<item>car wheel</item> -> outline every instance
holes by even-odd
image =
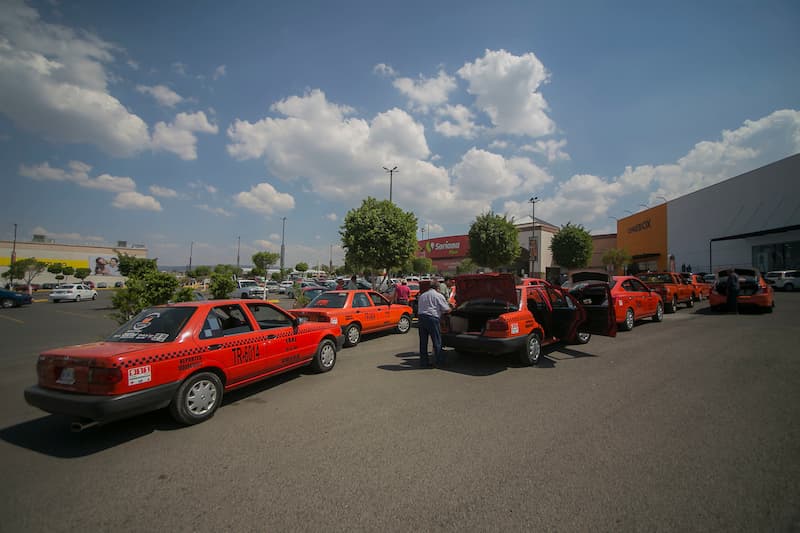
[[[81,301],[81,297],[80,295],[76,295],[75,300],[75,302],[79,302]]]
[[[677,309],[677,297],[673,295],[672,301],[667,305],[666,312],[669,313],[675,313]]]
[[[216,374],[209,372],[202,372],[193,375],[186,379],[179,387],[170,405],[170,412],[173,418],[180,423],[187,425],[193,425],[204,421],[212,417],[220,404],[222,399],[223,389],[220,378]]]
[[[8,298],[4,298],[0,303],[0,305],[4,308],[10,308],[14,306],[14,302],[12,299]]]
[[[792,284],[790,283],[788,283],[784,285],[784,290],[789,291],[787,292],[792,292],[793,290],[794,289]]]
[[[336,351],[335,344],[329,339],[324,339],[319,345],[312,362],[312,367],[315,372],[322,373],[329,371],[334,367],[336,359]]]
[[[591,337],[591,333],[583,332],[579,332],[576,337],[576,340],[577,344],[586,344],[590,341]]]
[[[351,324],[346,328],[345,333],[345,344],[348,346],[355,346],[359,342],[361,334],[360,327],[356,324]]]
[[[96,300],[97,296],[98,295],[94,294],[92,296],[92,300]]]
[[[411,319],[408,315],[404,314],[399,320],[396,328],[398,333],[403,334],[408,333],[411,327]]]
[[[662,302],[658,302],[656,310],[656,312],[653,316],[653,321],[656,322],[661,322],[663,319],[664,310]]]
[[[695,300],[694,296],[692,296],[687,303],[687,308],[693,308],[694,306],[694,300]]]
[[[541,342],[538,333],[532,333],[527,337],[526,344],[520,355],[521,362],[526,365],[537,365],[541,356]]]
[[[634,325],[634,313],[632,309],[628,308],[626,312],[625,320],[622,323],[620,329],[623,331],[629,331],[633,329]]]

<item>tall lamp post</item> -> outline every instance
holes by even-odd
[[[421,227],[420,230],[422,234],[422,241],[426,240],[425,239],[425,235],[426,229],[425,227]],[[423,257],[426,257],[425,245],[423,243]]]
[[[187,271],[191,271],[192,267],[192,262],[193,246],[194,242],[192,241],[191,240],[190,247],[190,253],[188,266]]]
[[[282,217],[282,236],[281,245],[280,260],[280,264],[281,276],[283,276],[284,267],[285,261],[285,224],[287,217]]]
[[[391,204],[392,200],[392,188],[393,174],[395,173],[399,173],[398,168],[399,167],[395,166],[394,167],[390,169],[384,166],[383,168],[390,176],[390,191],[389,199]]]
[[[9,288],[12,289],[13,287],[13,268],[16,261],[16,251],[17,229],[18,224],[14,223],[14,233],[12,249],[10,265],[11,266],[10,271],[11,273],[9,277]]]
[[[240,236],[238,236],[237,239],[237,257],[236,259],[237,273],[240,267]]]
[[[529,244],[530,251],[529,266],[529,277],[535,277],[536,259],[538,255],[538,244],[535,238],[535,203],[539,200],[537,196],[535,196],[528,199],[532,206],[532,214],[531,237]],[[535,246],[537,249],[533,250]]]

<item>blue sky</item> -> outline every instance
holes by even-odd
[[[0,168],[5,199],[0,217],[0,238],[10,239],[16,222],[22,240],[41,232],[63,243],[144,243],[161,265],[185,265],[193,242],[193,264],[235,263],[238,237],[243,265],[256,250],[280,250],[282,217],[286,217],[286,264],[328,262],[342,263],[339,232],[344,215],[366,197],[389,198],[389,179],[382,166],[397,167],[391,196],[402,209],[413,211],[432,237],[463,234],[477,215],[489,209],[523,220],[530,212],[529,197],[537,195],[536,217],[558,224],[575,221],[594,233],[615,232],[616,218],[800,152],[800,9],[798,2],[238,2],[30,2],[0,0]]]

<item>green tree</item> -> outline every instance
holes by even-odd
[[[228,298],[231,292],[236,288],[236,284],[232,276],[224,272],[216,272],[211,275],[211,282],[209,286],[209,291],[214,299],[221,299]]]
[[[75,274],[76,270],[74,267],[70,266],[65,266],[62,271],[64,278],[68,281],[69,276],[71,276]]]
[[[281,273],[277,272],[273,272],[271,276],[270,276],[272,280],[277,281],[281,281],[282,278]]]
[[[62,274],[65,265],[63,263],[59,262],[55,262],[48,265],[47,270],[50,274],[51,273],[55,275],[59,275]]]
[[[214,267],[214,273],[219,274],[226,275],[231,278],[240,277],[242,273],[242,269],[234,265],[224,264],[219,264]]]
[[[124,323],[144,309],[151,306],[165,304],[172,300],[180,283],[175,276],[169,273],[143,269],[128,278],[125,287],[116,291],[112,298],[112,303],[115,309],[111,316],[120,323]]]
[[[299,272],[306,272],[309,268],[308,264],[304,262],[300,262],[295,265],[295,270]]]
[[[554,260],[558,265],[567,269],[571,269],[582,268],[587,266],[591,257],[593,249],[593,244],[591,236],[582,225],[573,225],[570,221],[567,224],[561,227],[560,231],[553,236],[550,246]]]
[[[464,274],[473,273],[477,271],[478,267],[471,258],[466,258],[459,263],[456,268],[457,274]]]
[[[518,232],[512,221],[508,220],[506,216],[501,216],[490,211],[477,217],[469,229],[470,257],[476,263],[487,266],[494,270],[500,266],[509,264],[516,259],[519,253]]]
[[[255,267],[259,269],[264,273],[266,273],[267,269],[278,262],[280,258],[280,254],[266,251],[261,251],[263,252],[258,252],[252,255],[251,259]]]
[[[12,280],[15,279],[20,279],[25,282],[29,295],[31,292],[31,283],[35,278],[47,269],[48,265],[46,262],[40,261],[33,257],[15,261],[13,265],[11,265],[7,271],[2,274],[2,277]]]
[[[345,265],[352,268],[351,272],[365,269],[381,271],[385,269],[387,273],[404,265],[417,249],[417,241],[416,237],[417,219],[413,213],[404,211],[388,200],[380,201],[368,196],[359,208],[350,210],[345,217],[340,233],[345,254]]]
[[[431,259],[427,257],[414,257],[411,261],[411,271],[415,273],[427,274],[434,270],[433,263]]]
[[[74,276],[78,279],[82,281],[91,274],[91,270],[85,267],[81,267],[74,270]]]
[[[122,276],[137,278],[142,278],[145,273],[157,272],[157,259],[150,259],[138,257],[119,252],[117,251],[119,263],[119,271]]]
[[[603,254],[602,259],[603,264],[608,267],[610,266],[615,274],[619,273],[621,268],[631,263],[632,259],[631,255],[624,249],[619,249],[613,248],[608,250]]]
[[[209,276],[212,271],[210,267],[201,265],[197,267],[192,270],[186,272],[186,276],[190,278],[199,279],[203,279]]]

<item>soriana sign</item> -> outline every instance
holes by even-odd
[[[459,258],[466,257],[469,252],[469,239],[467,235],[455,236],[431,239],[424,241],[420,241],[422,251],[420,255],[433,259],[448,258]]]

